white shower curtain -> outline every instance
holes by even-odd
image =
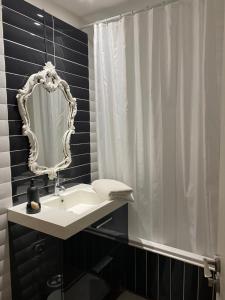
[[[222,55],[223,17],[223,0],[180,0],[179,2],[120,19],[119,21],[95,25],[94,35],[97,130],[99,173],[101,178],[114,178],[130,184],[135,189],[135,202],[129,208],[129,235],[201,254],[208,255],[215,255],[218,197],[220,114],[220,100]]]

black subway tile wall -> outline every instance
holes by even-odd
[[[130,246],[127,247],[126,255],[127,265],[126,275],[127,273],[126,288],[129,290],[147,299],[156,300],[216,300],[215,293],[213,292],[213,288],[208,286],[208,282],[203,273],[203,268],[186,263],[148,251]]]
[[[30,178],[34,178],[38,187],[39,185],[41,196],[52,192],[54,183],[48,180],[47,176],[37,176],[30,171],[28,167],[29,144],[27,137],[22,136],[22,122],[19,114],[16,97],[17,90],[23,87],[30,75],[41,70],[43,66],[47,61],[51,61],[55,65],[60,77],[66,80],[70,86],[72,95],[77,98],[78,111],[75,120],[76,133],[72,137],[71,142],[72,162],[68,169],[60,173],[60,179],[66,187],[79,183],[90,183],[90,120],[89,97],[88,46],[87,34],[33,6],[22,0],[10,1],[2,0],[3,30],[5,54],[6,82],[7,88],[8,110],[12,179],[13,200],[15,205],[20,203],[26,201],[26,190],[29,184]]]
[[[10,146],[13,200],[15,205],[26,201],[26,191],[31,178],[35,178],[36,185],[40,187],[40,194],[45,195],[53,192],[54,182],[49,180],[47,176],[38,176],[32,173],[28,167],[29,144],[27,137],[22,136],[22,122],[18,110],[16,96],[17,90],[23,86],[30,75],[41,70],[44,64],[49,60],[55,65],[59,75],[69,83],[72,95],[77,98],[78,111],[75,121],[76,133],[72,137],[71,141],[72,163],[66,170],[60,172],[60,179],[66,187],[81,183],[90,183],[90,115],[89,100],[88,39],[85,33],[71,26],[22,0],[2,0],[3,24],[6,76],[10,141]],[[84,232],[74,237],[76,244],[70,240],[64,246],[66,253],[65,262],[69,265],[77,259],[78,263],[97,272],[100,266],[104,267],[102,274],[103,278],[108,279],[117,286],[135,293],[147,299],[156,300],[215,300],[213,289],[209,288],[201,268],[154,253],[140,249],[105,238],[101,238],[94,234],[86,234],[85,245],[83,240]],[[37,232],[15,224],[10,224],[11,258],[11,265],[14,299],[45,299],[49,292],[46,288],[46,279],[62,271],[56,253],[61,247],[58,240]],[[107,258],[104,263],[98,264],[101,255]],[[80,261],[79,253],[83,253],[87,259]],[[38,245],[41,245],[42,253],[38,252]],[[43,278],[38,275],[44,270]]]

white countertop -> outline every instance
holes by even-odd
[[[98,204],[87,212],[77,214],[72,211],[65,210],[61,210],[53,207],[45,206],[45,203],[52,199],[53,195],[47,195],[49,196],[42,197],[40,201],[42,206],[40,212],[36,214],[26,214],[26,203],[15,206],[8,209],[8,221],[19,224],[26,227],[39,231],[64,240],[76,234],[105,216],[110,213],[126,204],[126,201],[110,200],[106,200]],[[79,188],[86,188],[90,189],[91,185],[85,185],[83,184],[67,189],[66,192],[78,189]]]

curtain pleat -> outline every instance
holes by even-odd
[[[129,233],[131,237],[141,238],[206,255],[215,255],[218,198],[220,129],[220,95],[222,64],[222,35],[224,19],[222,0],[213,1],[207,0],[181,0],[175,3],[123,18],[116,22],[96,24],[94,37],[97,132],[99,172],[101,178],[112,178],[126,182],[134,188],[135,202],[129,206]]]

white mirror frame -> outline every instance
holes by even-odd
[[[38,175],[48,174],[49,178],[53,179],[57,177],[57,172],[65,169],[69,166],[72,160],[71,155],[70,146],[70,142],[71,134],[75,133],[74,121],[77,111],[77,104],[76,99],[71,94],[69,86],[66,81],[61,79],[58,75],[54,67],[51,62],[47,62],[43,68],[43,70],[37,73],[31,75],[28,79],[24,87],[18,91],[17,98],[19,110],[22,120],[23,124],[22,128],[23,134],[28,137],[30,146],[30,152],[28,162],[29,167],[32,172]],[[38,157],[39,153],[39,146],[37,137],[31,129],[30,124],[30,118],[29,113],[27,107],[27,102],[29,98],[33,93],[34,89],[37,85],[42,85],[47,91],[52,92],[59,88],[62,90],[66,100],[67,100],[69,106],[68,121],[68,130],[64,133],[63,140],[63,145],[64,159],[60,163],[53,167],[49,168],[44,166],[40,166],[37,162]]]

